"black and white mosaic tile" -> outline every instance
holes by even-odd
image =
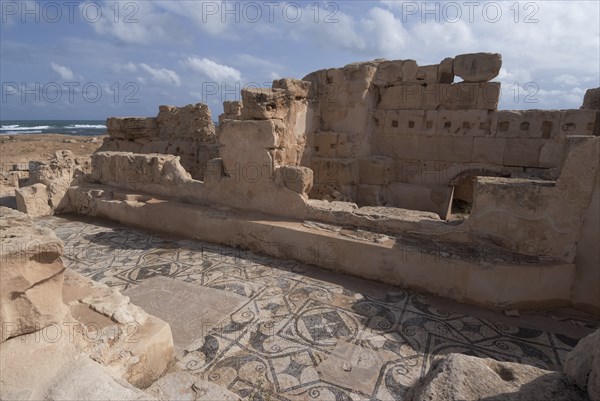
[[[560,330],[537,329],[500,315],[495,320],[458,311],[456,307],[440,307],[440,300],[414,292],[345,276],[287,260],[280,260],[222,246],[150,233],[109,223],[82,219],[50,217],[43,220],[65,243],[65,265],[79,273],[110,286],[126,290],[152,277],[162,276],[247,297],[247,302],[206,333],[199,329],[197,339],[178,355],[177,366],[227,388],[247,399],[307,400],[400,400],[413,383],[426,373],[434,358],[454,352],[506,361],[514,361],[552,370],[560,370],[566,355],[579,339]],[[577,323],[590,331],[597,326],[597,322],[582,320]],[[572,324],[556,318],[556,325]]]

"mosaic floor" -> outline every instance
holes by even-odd
[[[564,330],[551,330],[520,324],[521,320],[498,315],[498,319],[457,311],[456,304],[445,309],[444,301],[417,293],[345,276],[295,262],[260,256],[236,249],[168,236],[158,235],[109,223],[82,219],[49,217],[42,220],[65,241],[65,264],[70,268],[97,281],[126,290],[158,275],[234,294],[243,304],[207,332],[198,327],[197,339],[179,352],[177,367],[223,386],[247,399],[296,400],[401,400],[409,387],[425,373],[436,356],[454,352],[528,364],[555,370],[560,369],[567,353],[579,339],[566,334]],[[557,319],[557,327],[570,326],[589,331],[598,324],[584,320]],[[194,306],[182,304],[181,311]]]

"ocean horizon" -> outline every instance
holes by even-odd
[[[0,120],[0,135],[46,134],[60,134],[82,136],[94,136],[106,134],[107,128],[104,120]]]

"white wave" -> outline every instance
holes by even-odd
[[[26,127],[22,127],[18,125],[14,126],[1,126],[0,130],[5,131],[7,130],[18,131],[41,130],[45,130],[51,128],[50,126],[40,126]]]
[[[107,127],[104,125],[92,125],[80,124],[77,124],[73,125],[66,126],[63,128],[70,129],[104,129]]]
[[[40,130],[34,130],[30,131],[22,130],[20,131],[9,131],[0,133],[0,135],[8,135],[27,134],[38,134],[43,132]]]

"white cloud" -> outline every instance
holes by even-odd
[[[113,0],[102,5],[88,1],[79,4],[79,8],[84,20],[91,26],[98,35],[111,36],[120,41],[127,44],[145,45],[154,44],[158,42],[179,41],[185,40],[185,36],[182,32],[178,21],[171,13],[161,10],[151,1],[134,2],[123,0]]]
[[[209,59],[191,56],[181,62],[185,67],[195,72],[201,73],[213,80],[218,82],[227,81],[241,81],[241,72],[235,68],[225,65],[219,64]]]
[[[62,80],[65,81],[75,81],[76,77],[72,70],[68,67],[59,65],[53,62],[51,62],[51,66],[52,70],[59,74]]]
[[[580,80],[576,77],[570,74],[562,74],[558,76],[556,76],[553,80],[553,82],[560,84],[558,85],[569,86],[576,86],[580,85]]]
[[[116,73],[121,73],[125,72],[134,73],[138,71],[138,67],[133,63],[131,62],[130,62],[122,64],[123,63],[113,63],[111,67],[111,70]]]
[[[139,67],[150,75],[151,80],[157,83],[166,84],[172,84],[176,86],[181,86],[181,80],[176,72],[165,68],[153,68],[148,65],[144,63],[140,63]]]

